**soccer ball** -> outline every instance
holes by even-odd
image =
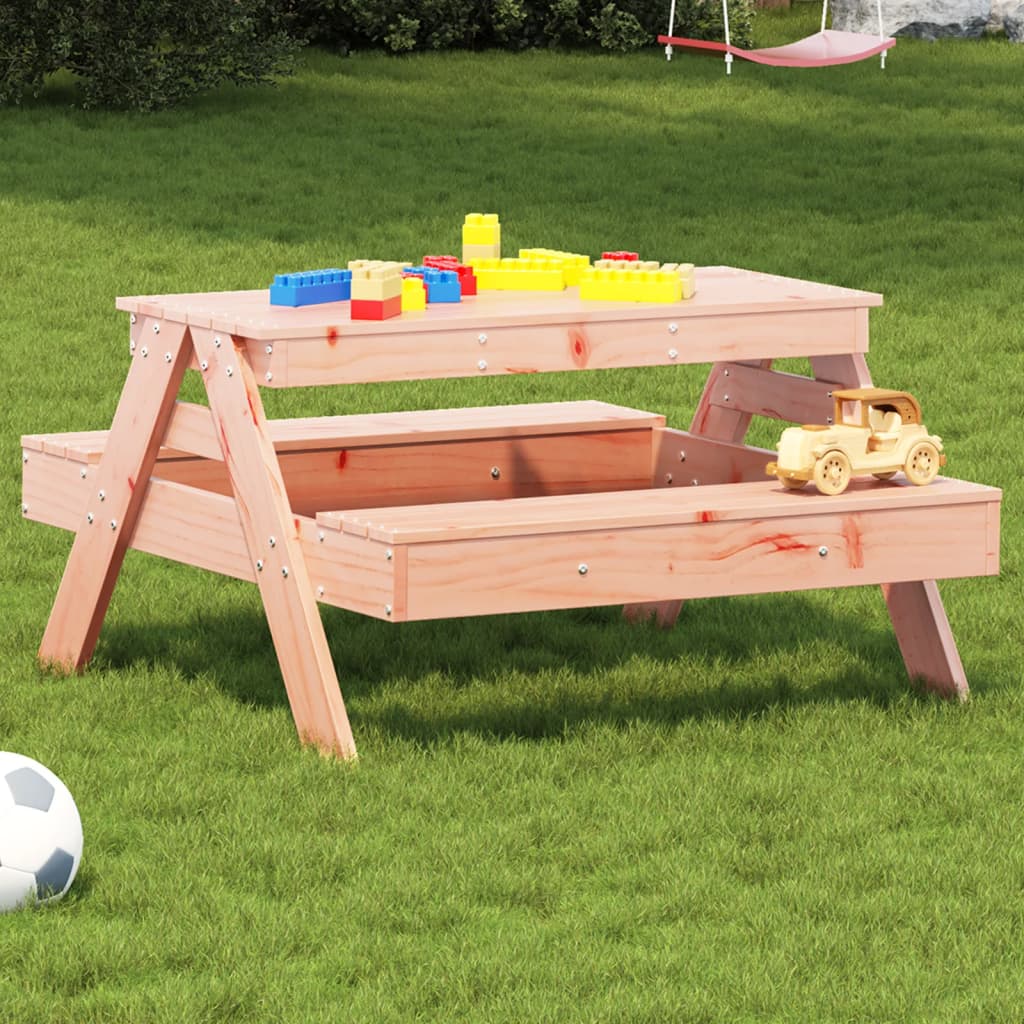
[[[41,903],[59,900],[72,884],[81,860],[83,836],[79,814],[71,794],[58,777],[38,762],[16,753],[0,752],[0,913],[11,910],[34,898]]]

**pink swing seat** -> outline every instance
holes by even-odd
[[[887,51],[896,44],[895,38],[826,29],[798,41],[782,46],[750,50],[746,50],[726,43],[663,35],[658,37],[659,43],[690,50],[732,54],[736,57],[761,64],[783,67],[822,67],[856,62]]]

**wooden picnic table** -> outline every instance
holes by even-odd
[[[856,481],[838,498],[787,490],[764,470],[776,453],[743,443],[753,415],[800,423],[829,422],[834,388],[867,387],[868,311],[883,301],[878,294],[723,267],[698,268],[695,297],[672,305],[581,301],[576,293],[488,292],[382,322],[351,321],[346,302],[295,308],[271,307],[266,290],[119,298],[116,307],[130,314],[130,366],[111,430],[23,437],[24,517],[73,530],[75,539],[40,648],[40,661],[80,671],[92,655],[126,549],[132,547],[258,584],[296,725],[302,740],[346,758],[357,752],[317,605],[324,603],[393,621],[622,603],[631,620],[651,615],[670,626],[686,598],[880,583],[908,673],[943,694],[965,699],[969,687],[934,580],[998,573],[999,489],[942,477],[929,486]],[[672,428],[656,413],[589,401],[267,421],[260,388],[686,364],[713,364],[688,431]],[[184,375],[191,367],[203,381],[209,406],[177,400]],[[812,377],[772,370],[773,359],[808,357]]]

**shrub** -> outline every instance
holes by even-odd
[[[83,105],[149,110],[175,104],[189,96],[228,81],[241,85],[263,83],[290,70],[297,44],[289,32],[292,17],[287,0],[105,0],[81,4],[51,0],[0,0],[0,102],[19,102],[25,95],[38,94],[47,75],[63,67],[80,78]]]
[[[307,6],[303,24],[312,40],[344,51],[361,47],[383,47],[391,52],[456,47],[491,46],[514,49],[544,46],[594,46],[617,51],[630,51],[652,43],[668,26],[668,0],[457,0],[319,0]],[[722,39],[725,33],[720,5],[713,0],[676,0],[675,32],[695,38]],[[752,0],[729,0],[732,41],[742,46],[750,44],[753,12]]]

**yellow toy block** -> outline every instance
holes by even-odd
[[[426,306],[426,291],[423,279],[418,277],[410,277],[402,279],[402,302],[401,307],[403,312],[415,310],[424,310]]]
[[[679,274],[682,285],[682,298],[687,299],[692,298],[695,293],[695,269],[693,264],[689,263],[679,264],[667,263],[662,266],[662,270],[671,271],[675,271]]]
[[[401,297],[403,292],[402,279],[402,268],[410,265],[390,261],[354,260],[349,262],[348,267],[352,272],[351,296],[352,300],[364,300],[381,301]]]
[[[471,213],[466,215],[462,231],[462,239],[463,245],[500,245],[500,226],[498,214],[487,214]]]
[[[519,249],[519,258],[533,258],[548,259],[562,263],[564,276],[566,285],[571,286],[578,284],[582,271],[590,266],[590,260],[589,256],[544,248]]]
[[[592,300],[669,303],[679,301],[683,294],[682,278],[676,270],[625,269],[594,267],[583,272],[580,281],[580,299]]]
[[[565,286],[565,275],[560,261],[540,259],[507,259],[476,259],[470,263],[476,277],[478,290],[563,290]]]

